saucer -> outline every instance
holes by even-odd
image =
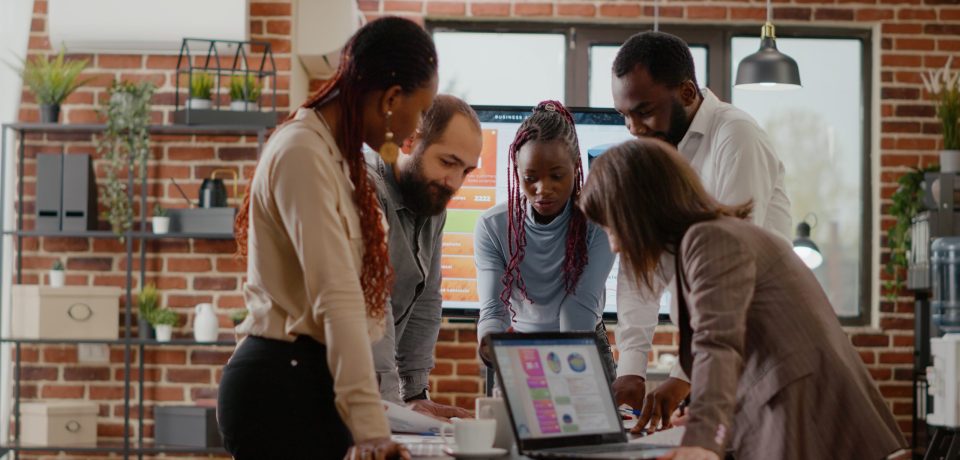
[[[481,450],[464,452],[465,451],[459,451],[456,447],[450,446],[445,446],[443,449],[444,453],[458,459],[476,459],[495,458],[503,456],[509,452],[506,449],[493,447]]]

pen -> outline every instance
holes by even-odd
[[[681,401],[679,405],[678,404],[679,415],[682,416],[685,414],[685,409],[686,407],[689,403],[689,397]]]
[[[641,410],[633,409],[621,408],[620,411],[625,413],[635,415],[633,416],[638,416],[641,414]]]

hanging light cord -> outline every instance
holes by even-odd
[[[771,0],[766,0],[766,22],[762,29],[761,38],[775,38],[774,27],[772,23],[772,4]]]
[[[659,8],[660,0],[654,0],[654,31],[657,32],[659,31]]]

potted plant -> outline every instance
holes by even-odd
[[[52,287],[63,287],[65,284],[65,275],[64,266],[61,260],[57,259],[53,264],[51,269],[48,273],[49,277],[49,285]]]
[[[212,105],[212,90],[214,83],[213,77],[208,73],[201,72],[192,75],[190,79],[190,97],[187,103],[187,107],[191,109],[211,109]]]
[[[152,221],[153,227],[153,232],[156,234],[166,234],[169,230],[170,218],[167,214],[166,210],[157,203],[154,208]]]
[[[159,294],[154,283],[145,285],[138,296],[138,312],[139,310],[138,320],[139,338],[145,340],[153,338],[153,330],[151,324],[151,318],[157,309],[159,302]]]
[[[943,68],[921,74],[922,79],[927,93],[934,101],[936,108],[936,114],[942,124],[943,148],[940,153],[940,160],[941,172],[952,173],[960,172],[960,70],[951,70],[952,57],[950,57]]]
[[[231,110],[236,111],[253,111],[257,109],[257,103],[261,94],[262,87],[255,75],[248,74],[243,76],[239,75],[234,75],[231,79],[230,84]]]
[[[238,309],[234,311],[229,315],[235,327],[239,325],[246,318],[248,314],[248,310],[244,308],[245,309]]]
[[[172,328],[178,323],[179,317],[175,311],[167,308],[162,308],[154,311],[151,315],[151,323],[154,327],[156,332],[156,340],[159,342],[170,342],[172,335]]]
[[[898,178],[898,187],[891,197],[892,204],[888,213],[897,220],[887,231],[887,242],[889,250],[889,256],[884,268],[890,278],[882,283],[887,292],[885,297],[889,300],[894,300],[899,292],[904,286],[904,278],[903,273],[909,265],[908,254],[911,248],[911,235],[910,228],[914,217],[925,209],[923,198],[925,191],[925,183],[924,178],[926,173],[939,171],[939,165],[934,165],[919,169],[915,168]]]
[[[21,60],[22,67],[16,70],[21,76],[24,83],[34,95],[40,107],[40,123],[57,123],[59,119],[60,106],[65,99],[79,87],[89,82],[91,79],[79,79],[79,75],[88,67],[88,59],[70,60],[65,59],[65,49],[61,49],[55,57],[37,56],[32,59]]]

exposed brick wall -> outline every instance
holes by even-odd
[[[880,24],[880,104],[881,142],[875,151],[879,153],[883,230],[893,224],[886,212],[897,177],[911,167],[935,162],[940,141],[931,103],[922,98],[919,72],[943,65],[947,57],[960,51],[960,7],[957,0],[775,0],[774,15],[779,25],[818,23],[843,24]],[[233,245],[223,242],[173,240],[148,243],[148,279],[159,284],[165,303],[188,316],[193,304],[213,300],[221,316],[222,333],[229,337],[228,310],[243,306],[239,291],[243,269],[231,256]],[[488,1],[473,0],[419,1],[358,0],[361,8],[371,18],[389,14],[402,15],[422,23],[428,18],[647,23],[652,20],[652,2]],[[122,411],[122,348],[113,347],[109,366],[76,366],[76,348],[69,347],[25,348],[24,395],[28,397],[93,399],[101,402],[101,437],[119,437]],[[900,421],[903,432],[909,432],[910,380],[913,346],[913,305],[905,292],[895,302],[879,301],[879,329],[864,328],[850,329],[850,336]],[[254,165],[255,139],[223,139],[178,137],[156,139],[151,157],[150,195],[173,207],[182,202],[174,188],[161,178],[176,177],[194,197],[201,180],[214,167],[231,167],[248,177]],[[147,357],[147,415],[151,417],[153,404],[187,402],[213,397],[228,350],[203,348],[151,348]],[[96,122],[95,108],[112,78],[149,79],[162,87],[155,98],[155,122],[168,121],[172,110],[175,56],[90,56],[95,67],[86,73],[97,80],[70,97],[64,108],[64,123]],[[68,283],[75,285],[123,285],[123,248],[113,241],[48,238],[25,240],[25,283],[37,283],[55,256],[65,258],[69,270]],[[446,324],[442,330],[436,353],[438,365],[430,378],[435,399],[469,408],[483,387],[475,349],[476,331],[472,324]],[[251,35],[274,42],[278,69],[278,106],[287,106],[290,64],[290,1],[251,2]],[[666,4],[659,9],[664,20],[707,23],[760,21],[764,16],[764,3],[756,0],[728,1],[701,0]],[[68,152],[95,153],[89,138],[49,138],[32,139],[28,149],[26,195],[33,196],[33,155],[66,143]],[[31,54],[50,53],[46,29],[46,1],[37,0],[30,35]],[[666,326],[655,335],[655,354],[676,351],[675,329]],[[26,91],[19,118],[24,121],[37,120],[37,107]],[[181,327],[177,333],[189,334],[189,327]]]

